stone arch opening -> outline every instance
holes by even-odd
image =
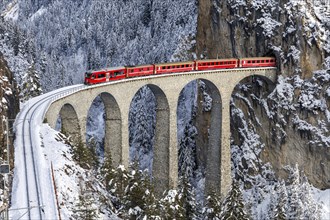
[[[169,187],[169,182],[169,122],[169,116],[170,112],[167,98],[164,92],[156,85],[149,84],[138,90],[138,91],[132,100],[130,107],[129,118],[129,128],[130,162],[135,161],[139,162],[139,168],[143,170],[148,169],[153,182],[157,186],[156,193],[160,194]]]
[[[177,110],[178,142],[178,172],[179,178],[185,175],[196,189],[198,195],[203,195],[212,192],[220,192],[221,144],[222,104],[221,98],[219,90],[211,81],[203,79],[197,79],[187,84],[182,90],[179,97]]]
[[[243,175],[247,174],[252,176],[260,172],[261,167],[256,158],[260,158],[260,153],[265,143],[267,145],[272,142],[270,125],[269,121],[271,116],[269,106],[271,100],[267,98],[276,86],[274,82],[265,76],[257,75],[252,75],[244,78],[236,85],[231,94],[230,113],[231,150],[232,172],[232,177],[236,179],[243,179]],[[252,184],[247,183],[246,186],[251,186]],[[245,183],[250,180],[244,179]]]
[[[67,136],[71,136],[72,140],[76,143],[80,142],[81,140],[81,132],[78,117],[76,112],[73,106],[72,105],[67,103],[63,105],[60,111],[58,120],[57,127],[61,132]]]
[[[122,122],[120,110],[117,102],[113,96],[109,93],[103,92],[96,97],[93,101],[89,109],[86,124],[86,141],[87,145],[91,147],[95,147],[97,154],[101,160],[105,157],[111,157],[113,166],[117,166],[120,164],[121,152],[121,126]]]

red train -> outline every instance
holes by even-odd
[[[117,67],[105,69],[103,70],[89,71],[85,73],[85,77],[84,84],[94,84],[118,80],[128,78],[144,76],[174,73],[183,72],[195,71],[212,70],[221,69],[244,68],[269,67],[276,67],[276,61],[274,57],[257,57],[255,58],[229,59],[219,59],[201,60],[181,62],[171,63],[155,64],[151,64],[136,66]]]

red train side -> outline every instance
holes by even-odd
[[[273,57],[254,57],[256,58],[226,59],[219,59],[201,60],[182,62],[171,63],[155,64],[149,64],[137,66],[125,67],[116,67],[103,70],[89,71],[85,73],[85,84],[94,84],[118,80],[127,78],[147,76],[150,75],[167,74],[194,71],[214,70],[221,69],[248,68],[269,67],[276,67],[276,59]]]
[[[134,77],[145,76],[149,75],[153,75],[154,73],[154,65],[142,65],[140,66],[126,67],[127,74],[127,78]]]
[[[250,68],[261,67],[275,67],[276,65],[276,59],[273,57],[257,57],[255,58],[244,58],[240,59],[240,62],[239,67],[245,68],[252,67]]]
[[[155,64],[155,74],[173,73],[183,72],[187,72],[195,70],[195,62],[193,61],[189,61],[187,62],[181,62],[171,63]]]
[[[197,60],[195,70],[207,70],[222,69],[226,69],[237,68],[238,66],[238,59],[211,59],[209,60]]]

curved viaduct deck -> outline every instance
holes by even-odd
[[[255,75],[260,76],[269,81],[276,82],[276,68],[249,68],[247,69],[235,69],[225,70],[203,71],[135,78],[92,86],[88,86],[84,89],[78,92],[56,100],[51,104],[46,114],[47,121],[54,128],[59,114],[61,111],[62,125],[68,133],[74,136],[80,135],[85,141],[86,125],[86,120],[90,106],[95,98],[100,94],[105,106],[106,120],[105,150],[111,152],[114,165],[123,164],[127,166],[129,162],[129,145],[128,118],[131,101],[141,87],[148,85],[155,95],[157,101],[153,167],[153,178],[159,192],[169,187],[177,186],[178,171],[177,138],[177,108],[180,92],[190,82],[197,79],[203,79],[209,87],[213,101],[211,115],[211,120],[207,162],[206,179],[206,189],[215,188],[223,194],[227,193],[231,184],[230,126],[230,100],[234,87],[244,78]]]

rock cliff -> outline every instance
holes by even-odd
[[[199,2],[197,33],[197,54],[202,57],[215,58],[263,56],[268,55],[276,56],[279,66],[280,72],[284,75],[300,74],[303,78],[312,76],[312,70],[321,69],[325,58],[329,53],[329,43],[326,39],[330,36],[328,30],[330,25],[328,12],[321,8],[326,6],[320,1],[319,7],[311,5],[313,3],[302,1],[289,1],[285,0],[277,1],[232,1],[206,0]]]
[[[0,152],[0,156],[2,159],[6,159],[6,138],[4,132],[6,129],[6,122],[4,117],[10,119],[15,119],[16,116],[19,110],[19,102],[17,93],[17,88],[12,74],[7,65],[7,63],[4,59],[1,53],[0,54],[0,101],[1,99],[0,106],[0,121],[1,119],[0,128],[0,141],[1,145]]]
[[[277,85],[272,85],[261,79],[248,79],[237,86],[233,94],[231,126],[232,140],[232,146],[236,146],[243,152],[247,146],[263,163],[256,162],[255,166],[248,165],[251,161],[243,156],[234,169],[241,169],[250,174],[261,173],[261,164],[270,163],[277,177],[286,179],[288,173],[285,166],[298,164],[313,185],[321,189],[330,188],[330,168],[329,115],[329,71],[312,72],[327,67],[326,62],[329,53],[329,25],[330,17],[328,12],[321,8],[324,2],[314,3],[302,1],[228,1],[206,0],[199,2],[199,9],[196,42],[197,57],[215,58],[269,56],[276,56],[280,75]],[[249,142],[248,138],[255,137],[258,141]]]

